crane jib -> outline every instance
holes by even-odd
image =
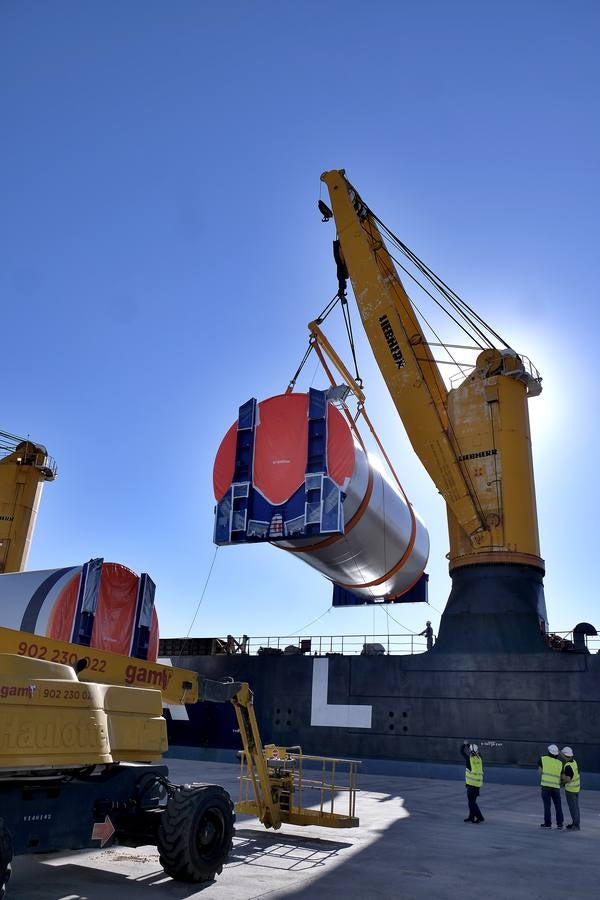
[[[475,563],[526,566],[544,570],[540,553],[527,400],[541,391],[540,374],[439,277],[384,225],[349,183],[343,170],[332,170],[321,176],[328,188],[336,229],[342,243],[343,256],[367,338],[413,447],[449,508],[450,572]],[[480,354],[464,366],[452,357],[450,364],[458,367],[448,390],[419,319],[440,343],[440,338],[406,292],[395,266],[395,262],[468,337]],[[409,269],[396,260],[386,245],[388,239],[410,264]],[[429,287],[420,281],[424,275]],[[501,575],[493,576],[499,585]]]

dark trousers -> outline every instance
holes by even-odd
[[[546,787],[542,787],[541,790],[544,809],[544,824],[548,826],[551,825],[551,803],[554,804],[557,826],[563,825],[563,814],[561,800],[561,793],[559,788]]]
[[[572,825],[580,826],[579,797],[579,792],[565,791],[565,794],[572,819]]]
[[[477,798],[479,795],[480,791],[479,787],[468,785],[466,787],[469,810],[469,818],[474,821],[477,820],[483,820],[482,814],[477,802]]]

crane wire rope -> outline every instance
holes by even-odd
[[[369,207],[364,204],[369,214],[384,231],[401,252],[405,255],[438,291],[467,322],[481,334],[480,329],[475,324],[474,319],[478,322],[507,349],[510,349],[510,345],[465,301],[451,288],[384,224]],[[488,342],[493,346],[488,337]]]
[[[473,501],[478,516],[483,527],[485,524],[485,515],[481,501],[472,477],[467,467],[459,462],[459,467]],[[462,450],[452,422],[447,418],[446,429],[456,452],[457,457],[462,456]],[[376,255],[378,263],[386,277],[397,275],[394,271],[386,262]],[[406,311],[410,313],[410,305],[412,301],[405,295],[409,304],[408,308],[403,295],[394,291],[394,296]],[[436,377],[435,382],[435,389],[438,402],[444,407],[446,406],[446,398],[442,396]],[[415,304],[413,304],[436,338],[441,341],[439,336],[428,322]],[[434,358],[425,360],[433,370],[435,363]],[[448,349],[448,354],[453,358]],[[433,388],[429,387],[430,393]],[[435,403],[436,398],[432,397]],[[459,368],[459,364],[454,361]]]
[[[473,340],[482,351],[486,349],[468,329],[445,307],[441,301],[437,299],[405,266],[396,259],[384,244],[384,248],[390,257],[418,286],[424,293],[428,295],[439,308],[472,340]],[[367,230],[363,221],[362,226],[374,246],[373,247],[376,257],[377,257],[376,245],[380,242]],[[490,341],[478,329],[478,332],[487,345],[490,346]],[[378,263],[388,269],[380,258]],[[427,324],[434,334],[436,333],[428,322]],[[391,269],[389,274],[395,274]],[[464,314],[461,315],[465,318]]]
[[[356,354],[352,327],[350,309],[345,292],[343,295],[341,291],[337,294],[340,298],[342,311],[353,360],[355,369],[355,379],[358,385],[362,388],[362,380],[359,373],[358,364]]]
[[[321,619],[333,609],[333,607],[331,604],[324,612],[301,628],[297,630],[290,633],[290,637],[299,635],[312,625]]]
[[[389,652],[389,648],[390,628],[390,620],[388,616],[386,616],[387,634],[387,640],[388,654]]]
[[[310,338],[308,346],[302,359],[295,373],[289,381],[286,393],[291,393],[309,357],[314,345]],[[339,293],[336,293],[326,305],[315,320],[320,325],[329,315],[340,300]]]
[[[315,365],[315,367],[312,378],[311,377],[310,387],[312,387],[318,371],[319,367],[319,361],[317,358],[317,361]]]
[[[442,611],[438,610],[435,606],[433,606],[428,599],[425,601],[428,606],[429,606],[436,612],[440,615],[442,615]]]
[[[460,470],[467,485],[482,525],[485,525],[485,515],[482,503],[470,472],[465,465],[459,463]],[[449,436],[454,446],[457,456],[463,455],[459,441],[452,423],[448,417],[446,428]],[[406,295],[409,304],[411,304],[437,339],[442,340],[414,302]],[[397,275],[394,271],[385,261],[378,257],[378,262],[387,277]],[[445,399],[442,395],[435,379],[438,400],[445,407]],[[404,297],[394,292],[397,299],[406,311],[408,311]],[[446,347],[446,351],[455,364],[460,368],[458,363]],[[435,360],[425,360],[433,368]],[[389,253],[391,259],[395,258]]]
[[[386,604],[382,604],[384,610],[389,619],[393,621],[411,635],[417,634],[406,626],[401,623],[391,615],[388,608]]]
[[[179,652],[178,659],[180,662],[185,648],[189,640],[190,634],[194,624],[201,605],[211,576],[219,547],[217,544],[202,591],[187,633]]]
[[[461,364],[454,357],[450,351],[449,346],[442,339],[425,315],[420,307],[409,297],[410,304],[421,319],[448,355],[451,361],[460,370],[464,377],[466,376]],[[393,261],[415,281],[417,285],[423,289],[425,293],[434,300],[435,299],[401,263],[388,251],[388,254]],[[384,260],[377,259],[386,274],[391,275],[396,275],[393,269],[386,265]],[[398,300],[406,311],[410,313],[410,308],[406,307],[403,297],[396,294]],[[457,320],[450,316],[455,321],[468,337],[474,340],[472,336]],[[485,348],[475,341],[480,349],[484,350]],[[430,363],[436,360],[424,360]]]

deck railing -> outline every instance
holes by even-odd
[[[600,652],[600,636],[584,636],[585,643],[590,653],[594,654]],[[574,639],[574,635],[573,630],[569,631],[554,631],[552,634],[569,642],[573,643]]]
[[[250,636],[219,638],[200,638],[160,639],[160,656],[172,657],[228,653],[235,654],[240,652],[255,655],[277,654],[296,655],[300,654],[323,656],[328,654],[353,655],[409,655],[423,653],[427,648],[426,638],[418,633],[390,634],[374,634],[359,633],[347,635],[310,635]],[[548,641],[558,651],[562,649],[572,649],[573,631],[554,631]],[[600,653],[600,636],[585,638],[587,648],[591,654]]]
[[[363,634],[345,635],[287,636],[254,636],[248,638],[246,648],[248,653],[254,655],[266,649],[279,650],[285,652],[287,648],[295,648],[308,655],[342,654],[347,655],[377,655],[377,645],[382,648],[384,654],[411,654],[424,652],[427,648],[425,637],[409,633],[401,635],[383,634]]]

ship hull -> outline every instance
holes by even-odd
[[[589,772],[600,772],[600,656],[586,653],[565,653],[548,649],[536,653],[484,654],[445,653],[434,650],[414,656],[270,656],[226,655],[179,657],[172,662],[192,669],[203,676],[218,680],[228,677],[249,682],[255,696],[255,706],[264,744],[300,745],[304,752],[356,758],[407,761],[456,762],[458,744],[467,739],[484,745],[487,765],[534,766],[548,743],[573,746],[581,768]],[[205,703],[186,707],[188,719],[169,721],[171,744],[240,749],[232,708]]]

